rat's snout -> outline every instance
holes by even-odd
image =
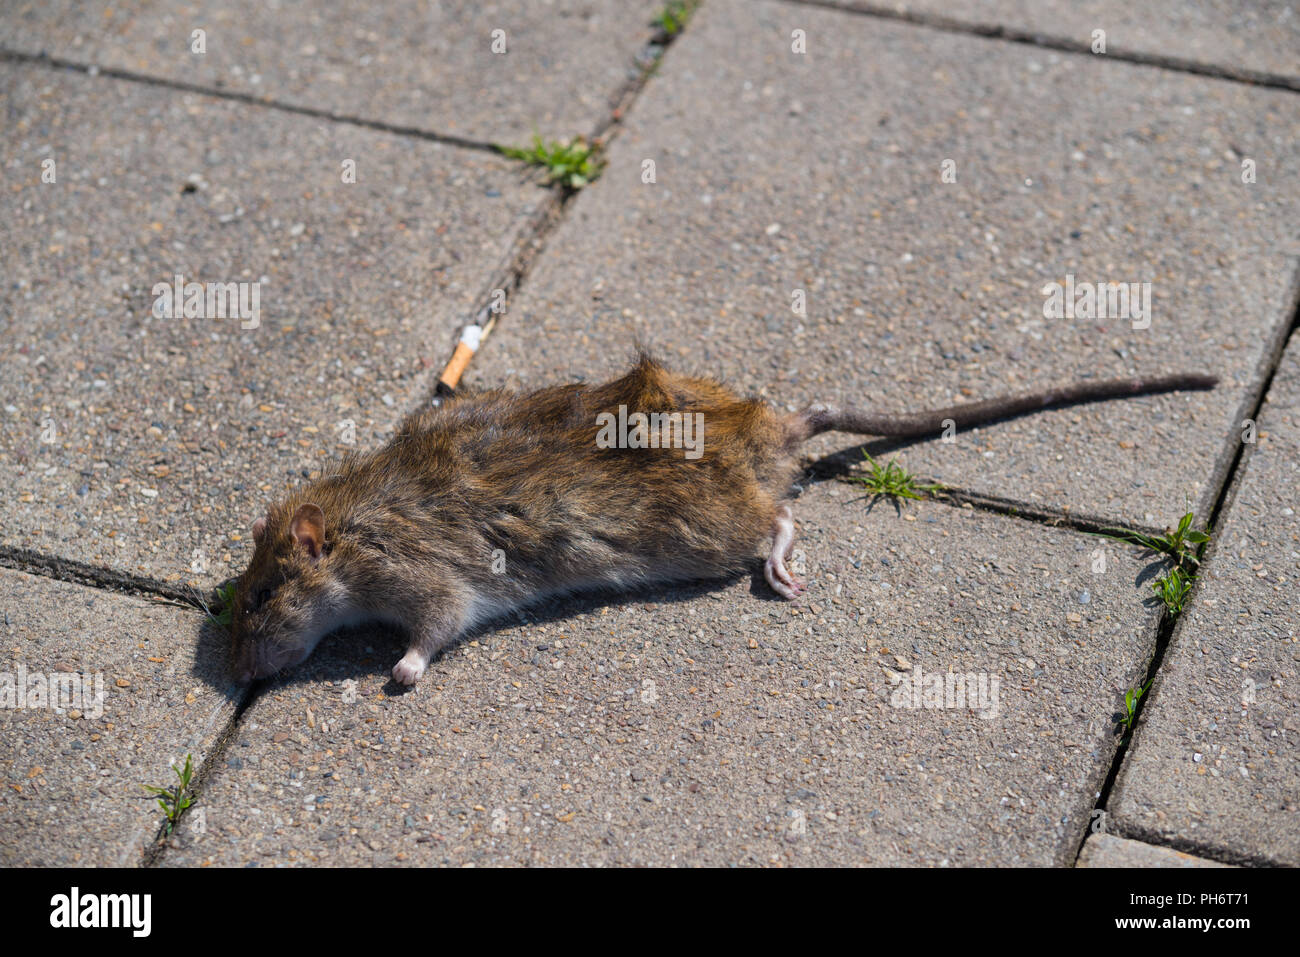
[[[232,670],[236,681],[241,684],[248,684],[257,677],[254,656],[253,642],[245,641],[236,644],[232,658]]]
[[[310,655],[311,648],[286,645],[274,645],[264,640],[247,642],[236,652],[233,663],[233,670],[236,680],[242,684],[269,677],[283,670],[301,663]]]

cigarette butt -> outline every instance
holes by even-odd
[[[454,391],[474,354],[474,349],[462,341],[457,345],[452,357],[439,378],[439,382],[449,390]]]
[[[495,324],[495,317],[492,317],[484,328],[475,323],[468,325],[462,330],[462,334],[451,359],[441,374],[435,391],[438,396],[448,396],[454,393],[465,370],[483,340]],[[439,400],[435,398],[433,405],[439,404]]]

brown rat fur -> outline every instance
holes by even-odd
[[[305,660],[323,635],[347,624],[383,621],[407,630],[411,645],[392,673],[403,684],[419,680],[431,656],[476,624],[551,595],[600,586],[625,588],[733,575],[748,568],[765,538],[774,538],[765,571],[772,588],[791,599],[804,588],[785,566],[793,539],[792,513],[787,502],[799,471],[795,455],[804,438],[831,429],[888,434],[938,434],[945,418],[966,426],[1059,403],[1213,385],[1206,377],[1104,382],[903,417],[815,406],[794,415],[779,413],[762,400],[740,397],[716,381],[671,372],[644,355],[625,376],[604,384],[555,386],[525,395],[496,390],[456,397],[443,407],[410,415],[389,444],[374,452],[346,456],[329,476],[293,492],[254,524],[255,552],[233,598],[232,623],[235,669],[241,681],[263,677]],[[621,405],[631,412],[702,415],[701,453],[693,459],[680,448],[602,448],[600,413],[616,413]]]

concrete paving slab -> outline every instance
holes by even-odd
[[[1292,313],[1297,249],[1291,227],[1300,212],[1300,170],[1286,157],[1300,130],[1300,100],[1290,93],[960,35],[812,6],[719,0],[704,7],[642,93],[610,151],[608,171],[573,203],[488,346],[471,382],[529,384],[574,376],[601,377],[623,367],[638,336],[677,367],[719,375],[791,408],[811,401],[856,402],[883,408],[932,407],[1077,379],[1209,369],[1224,378],[1216,392],[1174,394],[1060,410],[908,447],[902,458],[913,470],[953,485],[1081,516],[1162,527],[1190,505],[1205,515],[1230,462],[1238,417]],[[1046,283],[1128,281],[1152,284],[1152,320],[1044,319]],[[836,436],[807,447],[817,455],[851,444]],[[1269,173],[1243,185],[1242,156]],[[802,31],[807,53],[792,53],[792,32]],[[949,159],[957,182],[941,181]]]
[[[1116,0],[892,0],[877,3],[858,0],[827,0],[831,5],[871,12],[883,11],[982,30],[1003,30],[1016,36],[1033,35],[1052,41],[1083,45],[1092,51],[1095,30],[1104,30],[1104,53],[1182,61],[1243,76],[1288,78],[1300,87],[1300,11],[1292,0],[1191,0],[1153,0],[1137,5]]]
[[[1135,581],[1142,567],[1131,555],[1112,553],[1104,572],[1093,572],[1096,539],[984,512],[932,503],[909,506],[901,516],[885,503],[868,510],[856,488],[829,482],[808,490],[795,505],[800,534],[794,558],[810,579],[810,600],[797,606],[774,599],[761,579],[545,606],[526,619],[491,625],[435,662],[421,683],[403,694],[387,676],[402,649],[398,636],[375,630],[328,638],[302,668],[264,691],[250,707],[204,797],[206,834],[182,833],[164,864],[825,864],[1072,864],[1118,741],[1114,713],[1153,650],[1155,618]],[[969,690],[947,689],[948,672],[971,677]]]
[[[182,608],[0,569],[0,811],[0,864],[7,866],[135,866],[158,833],[163,814],[141,785],[168,786],[176,782],[169,765],[191,755],[197,769],[235,714],[236,691],[221,670],[221,638],[203,625],[200,615]]]
[[[24,0],[8,5],[0,27],[0,47],[177,82],[227,90],[313,110],[466,139],[493,142],[525,142],[536,129],[551,137],[591,134],[609,114],[620,93],[637,71],[636,57],[654,35],[651,18],[663,4],[614,0],[562,0],[544,3],[511,0],[489,3],[404,0],[379,4],[277,5],[248,0],[178,3],[166,0],[114,6]],[[204,30],[204,53],[193,53],[193,30]]]
[[[1119,833],[1188,849],[1213,848],[1217,858],[1295,865],[1300,863],[1300,698],[1296,688],[1300,651],[1300,593],[1296,592],[1300,573],[1300,485],[1300,337],[1293,337],[1259,417],[1257,440],[1219,526],[1213,553],[1189,611],[1178,625],[1129,754],[1121,769],[1112,803]]]
[[[275,493],[349,447],[372,447],[426,391],[504,257],[548,194],[521,180],[516,165],[491,154],[139,84],[25,64],[0,63],[0,96],[7,112],[0,250],[6,269],[0,296],[0,466],[3,545],[165,581],[210,584],[242,569],[249,547],[248,526]],[[159,318],[158,302],[177,274],[186,282],[245,283],[247,318]],[[53,160],[54,183],[41,182],[45,160]]]
[[[1098,834],[1089,837],[1081,851],[1078,866],[1096,868],[1221,868],[1231,866],[1168,848],[1143,843],[1105,834]]]

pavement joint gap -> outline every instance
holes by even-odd
[[[88,76],[103,76],[118,80],[152,86],[156,88],[196,94],[382,132],[416,138],[445,145],[500,155],[497,144],[419,128],[340,114],[323,109],[287,103],[238,91],[212,87],[115,68],[82,63],[44,54],[34,54],[0,48],[0,61],[5,61],[45,66],[51,69],[79,72]]]
[[[1276,868],[1278,864],[1263,857],[1238,853],[1231,849],[1216,845],[1210,845],[1180,837],[1168,837],[1137,828],[1120,826],[1112,835],[1145,844],[1188,854],[1221,864],[1239,867],[1253,867]]]
[[[1131,734],[1117,748],[1094,811],[1106,812],[1109,799],[1135,737],[1141,730],[1143,713],[1148,704],[1160,692],[1156,681],[1180,621],[1188,614],[1200,591],[1199,573],[1182,611],[1176,618],[1166,609],[1162,614],[1157,634],[1156,647],[1140,686],[1151,682],[1150,690],[1139,699],[1135,708]],[[1245,465],[1249,460],[1247,445],[1234,433],[1228,440],[1237,444],[1206,523],[1210,539],[1202,547],[1200,558],[1203,566],[1213,558],[1218,546],[1216,532],[1245,476]],[[1256,422],[1268,395],[1288,341],[1300,328],[1300,270],[1293,276],[1291,302],[1291,321],[1283,327],[1265,362],[1267,371],[1262,378],[1258,392],[1249,398],[1249,414],[1244,417]],[[1189,841],[1165,842],[1152,833],[1135,832],[1121,835],[1222,861],[1257,866],[1266,862],[1234,855],[1222,849],[1208,849]],[[1089,832],[1085,830],[1075,854],[1076,866]]]
[[[1121,530],[1157,534],[1162,530],[1128,523],[1124,521],[1103,521],[1100,517],[1071,515],[1066,511],[1048,506],[1036,506],[1014,499],[983,494],[958,487],[944,487],[931,496],[932,500],[957,508],[969,506],[974,509],[1053,528],[1073,531],[1088,534],[1099,534],[1106,530]]]
[[[125,69],[81,62],[45,53],[32,53],[0,47],[0,60],[42,66],[57,70],[70,70],[90,76],[100,76],[182,92],[187,92],[398,135],[408,136],[442,144],[501,155],[497,143],[458,136],[427,129],[352,116],[323,109],[289,103],[240,91],[202,85]],[[593,140],[598,139],[618,123],[647,80],[656,70],[669,46],[685,32],[685,27],[675,35],[650,34],[641,49],[656,45],[660,47],[660,56],[648,63],[638,63],[638,71],[612,98],[615,106],[598,124],[592,135]]]
[[[540,206],[533,218],[504,257],[502,263],[491,275],[478,300],[482,304],[468,321],[481,326],[488,320],[499,293],[504,293],[506,301],[523,288],[533,264],[546,248],[547,241],[563,220],[566,211],[582,190],[569,190],[557,183],[550,186],[551,197]],[[659,70],[671,46],[690,29],[688,25],[675,34],[655,37],[651,43],[661,47],[658,56],[650,62],[641,62],[635,75],[628,80],[613,100],[614,105],[591,132],[587,140],[603,154],[621,130],[628,112],[649,81]],[[431,387],[417,406],[417,410],[437,401],[437,394]],[[509,317],[506,310],[501,317]]]
[[[943,485],[931,477],[917,476],[919,484],[940,484],[942,489],[927,495],[927,499],[955,508],[970,507],[977,510],[1021,520],[1048,527],[1087,533],[1100,533],[1106,530],[1122,530],[1154,535],[1162,533],[1164,529],[1135,524],[1122,520],[1108,520],[1100,516],[1085,514],[1071,514],[1063,509],[1045,505],[1036,505],[1016,499],[980,493],[957,486]],[[809,486],[843,479],[848,474],[833,461],[842,457],[842,452],[833,454],[810,464],[805,474]]]
[[[18,572],[70,583],[122,595],[164,600],[172,604],[205,611],[199,591],[191,586],[179,588],[152,578],[113,570],[109,568],[44,554],[29,549],[0,545],[0,568],[7,568]]]
[[[240,727],[243,715],[260,696],[262,689],[268,682],[260,682],[240,690],[240,699],[217,740],[196,769],[188,793],[193,799],[192,807],[200,807],[200,798],[210,782],[215,778],[230,746]],[[166,852],[169,845],[166,833],[166,821],[160,820],[158,828],[150,842],[145,845],[139,866],[147,868],[158,866]]]
[[[1256,70],[1213,65],[1186,58],[1137,52],[1109,52],[1095,55],[1087,43],[1030,30],[1023,30],[1000,24],[970,22],[937,14],[895,9],[872,3],[860,3],[850,6],[830,0],[783,0],[791,5],[815,7],[852,15],[890,20],[942,32],[959,34],[1118,61],[1255,86],[1292,92],[1300,92],[1300,78]]]

